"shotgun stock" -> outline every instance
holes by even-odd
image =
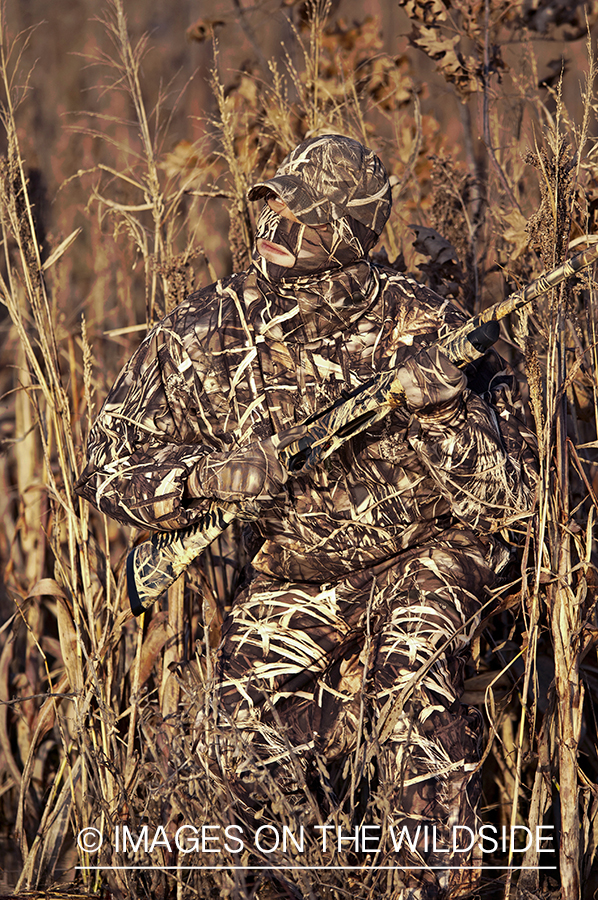
[[[284,448],[278,450],[279,460],[291,477],[303,474],[314,468],[348,440],[382,419],[401,402],[402,389],[395,372],[391,370],[375,377],[342,397],[332,405],[308,417],[303,423],[303,436],[289,444],[287,431],[273,437],[275,444]],[[150,539],[134,548],[127,558],[127,587],[133,613],[138,615],[145,611],[186,569],[190,564],[242,511],[235,503],[211,502],[208,509],[193,525],[179,531],[156,533]],[[499,337],[500,320],[594,262],[598,257],[598,245],[592,245],[550,272],[474,317],[437,342],[445,355],[458,367],[480,358]],[[299,426],[295,425],[289,431],[297,432]]]

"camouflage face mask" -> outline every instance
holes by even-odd
[[[273,210],[266,204],[257,221],[253,259],[254,264],[264,278],[271,283],[286,282],[297,278],[340,270],[365,258],[370,248],[376,243],[377,237],[370,229],[348,216],[320,226],[310,226],[283,216]],[[266,260],[257,250],[257,243],[260,239],[282,247],[296,259],[292,266],[282,266]]]

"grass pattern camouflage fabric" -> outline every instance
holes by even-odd
[[[288,491],[266,505],[253,528],[261,547],[253,560],[254,581],[235,604],[219,650],[218,726],[231,717],[263,767],[268,765],[276,730],[265,714],[264,689],[295,737],[298,757],[308,771],[316,744],[341,757],[356,742],[356,705],[363,699],[373,729],[383,700],[397,690],[448,637],[470,619],[507,555],[495,533],[498,527],[529,508],[534,479],[533,437],[526,431],[512,375],[492,352],[482,363],[468,367],[469,386],[459,396],[448,423],[401,409],[333,454],[322,469],[288,483]],[[237,275],[191,296],[149,334],[116,382],[89,437],[89,463],[79,482],[79,492],[108,514],[141,527],[172,529],[190,524],[208,508],[209,500],[186,495],[187,478],[208,454],[236,451],[285,428],[396,362],[417,341],[458,325],[463,317],[448,303],[404,276],[363,263],[358,283],[374,285],[364,298],[361,317],[344,331],[337,323],[343,308],[314,310],[299,297],[281,296],[254,271]],[[459,705],[459,659],[475,621],[475,617],[421,681],[394,733],[380,749],[377,764],[387,783],[397,784],[397,816],[406,821],[415,814],[443,828],[472,821],[476,787],[466,787],[478,759],[475,717]],[[375,577],[376,655],[368,665],[367,678],[379,673],[365,692],[359,689],[368,606]],[[224,745],[220,749],[224,776],[244,802],[247,793],[260,795],[260,781],[241,787],[240,771]],[[296,780],[287,749],[272,766],[291,797]],[[324,327],[319,340],[308,339],[315,315]],[[430,778],[416,789],[408,785],[427,771]],[[444,779],[438,773],[448,758],[451,770]],[[328,683],[340,696],[325,691]]]
[[[435,825],[443,834],[454,824],[475,826],[478,786],[474,775],[479,758],[479,714],[460,705],[462,660],[486,594],[510,555],[497,532],[530,509],[535,483],[535,442],[525,425],[514,376],[494,352],[460,372],[427,346],[464,320],[455,307],[411,279],[361,258],[334,270],[322,259],[320,273],[274,280],[256,266],[193,294],[150,332],[115,383],[89,436],[88,463],[78,483],[78,492],[111,516],[138,526],[166,531],[190,525],[204,514],[212,501],[196,476],[215,452],[218,464],[286,429],[388,368],[400,366],[408,403],[340,447],[318,469],[288,480],[277,496],[251,500],[253,556],[247,582],[224,625],[210,720],[198,724],[198,735],[213,732],[218,741],[200,742],[199,750],[237,799],[235,814],[250,822],[257,806],[261,823],[276,820],[276,793],[300,815],[307,814],[306,789],[325,807],[350,789],[342,775],[346,755],[365,745],[376,774],[368,788],[377,796],[392,794],[392,822]],[[467,871],[427,871],[410,876],[411,897],[457,897]],[[393,855],[393,864],[437,865],[431,853],[414,859]],[[402,712],[395,700],[410,686]],[[471,855],[459,854],[458,864],[471,865]]]
[[[358,741],[363,742],[364,791],[378,791],[381,822],[398,830],[407,825],[415,842],[417,825],[436,825],[437,847],[451,846],[452,825],[468,826],[475,834],[481,780],[476,770],[480,755],[481,717],[477,709],[461,706],[462,664],[459,653],[467,647],[485,586],[495,577],[487,559],[487,547],[469,531],[447,530],[441,538],[404,552],[389,564],[356,573],[328,586],[277,584],[260,574],[237,600],[226,623],[220,655],[215,728],[209,743],[231,787],[248,811],[261,809],[260,825],[272,820],[263,815],[264,795],[274,801],[279,790],[301,824],[314,826],[313,805],[307,801],[303,783],[319,798],[324,817],[348,799],[352,783],[342,775],[347,756],[355,752]],[[423,888],[418,872],[408,879],[412,889],[421,888],[413,897],[434,897],[440,887],[456,898],[459,889],[472,887],[471,871],[434,873]],[[442,644],[444,655],[416,680],[412,694],[377,753],[388,703],[393,709],[402,691]],[[472,857],[425,854],[418,851],[381,860],[379,864],[471,866]],[[201,736],[206,724],[200,721],[196,729]],[[374,759],[373,775],[366,763]]]
[[[273,178],[253,185],[248,194],[250,200],[262,199],[272,193],[276,194],[302,223],[309,225],[320,225],[349,216],[373,231],[376,235],[380,234],[389,216],[392,203],[390,184],[384,167],[376,155],[357,141],[340,135],[323,135],[303,141],[284,159]]]

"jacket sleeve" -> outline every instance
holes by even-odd
[[[437,484],[439,492],[449,500],[453,513],[461,520],[478,530],[490,532],[512,525],[528,515],[533,505],[538,469],[536,439],[526,424],[515,374],[493,350],[477,365],[469,367],[469,383],[448,409],[429,407],[412,416],[408,431],[408,440]]]
[[[209,451],[223,449],[230,435],[217,431],[217,423],[228,404],[210,366],[207,353],[192,361],[186,350],[183,339],[172,326],[172,319],[166,319],[150,332],[113,386],[90,433],[87,450],[88,462],[76,485],[77,493],[110,516],[124,523],[144,528],[171,530],[191,524],[201,513],[207,502],[185,500],[185,487],[190,471]]]

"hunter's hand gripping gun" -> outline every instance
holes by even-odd
[[[313,414],[302,423],[273,436],[280,463],[293,477],[311,470],[347,441],[382,419],[394,408],[401,404],[402,389],[395,370],[390,370],[374,377],[350,392],[346,392],[333,404]],[[150,539],[134,548],[127,558],[127,588],[133,614],[139,615],[151,605],[223,531],[240,513],[240,505],[219,501],[210,503],[207,511],[192,525],[177,531],[155,533]],[[453,364],[461,367],[481,357],[499,337],[500,320],[589,265],[598,258],[598,246],[593,245],[530,284],[474,317],[439,341],[437,345]],[[289,443],[289,435],[303,435]]]

